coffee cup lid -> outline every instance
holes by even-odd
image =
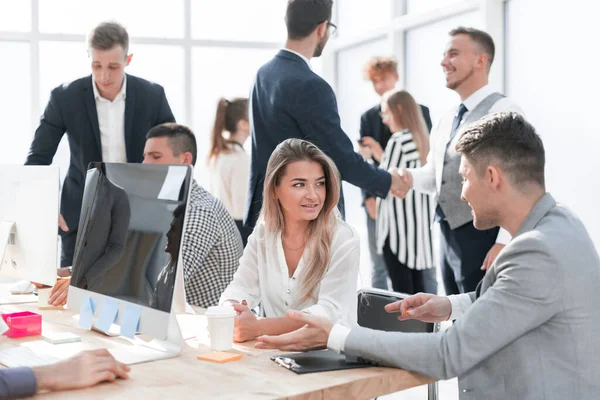
[[[213,306],[206,309],[205,315],[208,317],[229,317],[236,316],[237,314],[233,307],[229,305],[224,305],[220,306]]]

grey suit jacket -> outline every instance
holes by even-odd
[[[511,242],[505,247],[483,279],[480,294],[462,317],[447,331],[436,334],[410,334],[374,331],[363,328],[353,329],[346,340],[345,353],[441,379],[459,376],[460,399],[600,399],[600,260],[588,233],[579,219],[565,207],[556,203],[550,194],[546,194],[536,204]]]

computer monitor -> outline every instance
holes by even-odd
[[[93,163],[87,172],[73,263],[73,268],[68,298],[68,308],[76,311],[80,310],[83,301],[90,297],[100,306],[108,297],[119,302],[119,323],[127,303],[138,307],[142,310],[138,331],[161,341],[168,339],[174,300],[184,295],[180,250],[180,245],[185,224],[185,215],[193,172],[191,166],[101,163]]]
[[[59,168],[55,166],[38,166],[0,165],[0,275],[31,281],[52,286],[56,283],[57,276],[59,193]]]

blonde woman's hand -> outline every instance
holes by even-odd
[[[244,300],[242,303],[232,304],[232,306],[238,314],[235,318],[234,325],[234,342],[243,342],[253,340],[259,335],[258,330],[258,325],[259,323],[257,318],[247,305]]]

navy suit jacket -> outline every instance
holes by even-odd
[[[391,133],[387,125],[383,124],[380,114],[382,105],[378,104],[363,113],[361,117],[360,132],[360,136],[361,138],[366,136],[371,137],[381,144],[381,146],[384,150],[391,136]],[[421,111],[429,133],[432,128],[432,123],[428,107],[420,104]],[[363,201],[371,197],[375,197],[375,195],[367,191],[363,190]],[[380,164],[374,160],[373,161],[376,166]]]
[[[282,49],[274,58],[259,69],[251,92],[250,103],[250,120],[252,140],[252,149],[249,190],[244,225],[251,227],[255,226],[262,204],[263,184],[269,157],[279,143],[289,138],[298,138],[312,142],[328,155],[335,163],[341,174],[342,179],[374,194],[379,197],[387,197],[391,184],[390,174],[371,165],[355,152],[351,141],[341,128],[335,95],[328,83],[312,71],[305,61],[297,55]],[[343,213],[343,197],[340,197],[340,208]]]
[[[70,230],[77,230],[86,175],[89,163],[102,161],[102,155],[100,133],[91,75],[60,86],[52,90],[49,101],[37,129],[25,165],[50,165],[63,135],[67,133],[70,150],[70,165],[64,181],[61,200],[61,212]],[[176,122],[168,104],[163,87],[140,78],[127,74],[127,80],[125,106],[125,138],[127,162],[138,163],[143,162],[143,151],[148,131],[153,127],[164,122]]]

